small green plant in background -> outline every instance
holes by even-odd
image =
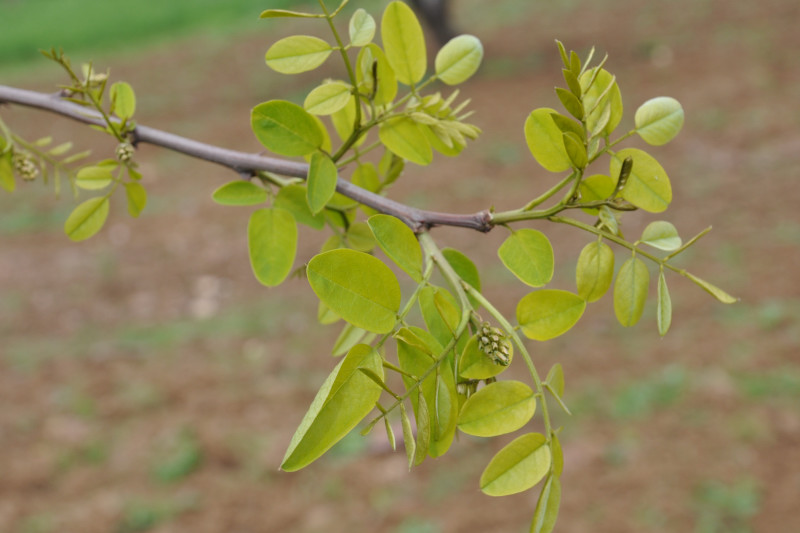
[[[748,524],[750,519],[760,510],[761,493],[760,488],[753,480],[743,479],[731,484],[727,484],[716,481],[709,481],[697,489],[695,503],[697,518],[695,533],[748,533],[752,531]]]
[[[378,21],[363,8],[341,21],[346,0],[333,10],[321,0],[316,13],[269,9],[260,14],[265,19],[302,18],[330,29],[329,39],[297,34],[270,44],[264,57],[268,67],[284,75],[310,72],[337,56],[343,67],[342,78],[324,80],[308,92],[302,106],[285,100],[264,101],[253,108],[249,122],[256,137],[275,158],[210,147],[135,124],[136,94],[126,82],[109,83],[108,75],[87,66],[79,76],[61,51],[46,52],[70,77],[56,101],[0,88],[0,100],[43,107],[87,123],[115,139],[114,157],[74,169],[84,152],[71,156],[72,145],[21,139],[0,121],[0,187],[13,192],[19,180],[52,180],[57,191],[64,176],[76,197],[89,193],[65,220],[65,234],[77,242],[94,236],[107,220],[113,193],[124,193],[130,216],[138,217],[148,202],[135,159],[136,144],[147,142],[226,165],[244,177],[213,191],[216,203],[252,209],[246,232],[252,272],[265,287],[278,286],[297,270],[303,272],[319,301],[317,315],[320,325],[340,324],[341,332],[330,352],[341,358],[320,389],[289,444],[281,468],[291,472],[310,465],[361,424],[365,434],[382,425],[393,448],[402,443],[410,468],[448,452],[458,432],[493,439],[521,431],[490,459],[477,483],[488,496],[505,496],[540,487],[530,529],[538,533],[553,530],[560,506],[563,454],[550,409],[556,404],[567,413],[564,371],[557,363],[545,373],[537,368],[523,338],[543,342],[567,333],[578,322],[587,306],[611,292],[616,319],[627,328],[640,322],[651,288],[651,268],[656,271],[656,330],[663,336],[671,326],[672,306],[666,278],[669,271],[688,279],[725,304],[736,300],[720,289],[672,262],[709,231],[684,241],[670,221],[653,220],[638,237],[625,236],[624,213],[639,210],[655,214],[665,212],[672,200],[672,185],[665,169],[647,150],[622,147],[634,135],[653,146],[665,145],[679,133],[685,116],[679,101],[661,95],[636,108],[633,131],[614,133],[623,116],[622,94],[615,76],[606,68],[607,58],[581,57],[558,43],[564,86],[555,90],[563,109],[539,108],[520,120],[525,142],[536,164],[559,177],[549,189],[532,192],[516,209],[498,212],[491,209],[468,215],[421,210],[390,199],[392,185],[414,166],[430,165],[437,158],[458,156],[482,131],[471,122],[470,101],[456,88],[477,72],[484,54],[479,38],[467,34],[452,39],[429,61],[422,29],[414,13],[403,2],[390,2]],[[497,251],[499,262],[526,287],[513,316],[507,318],[481,290],[481,272],[465,253],[439,244],[431,231],[442,224],[486,232],[498,227],[508,235]],[[591,237],[578,256],[574,287],[550,288],[555,266],[552,243],[543,231],[528,226],[535,221],[569,225]],[[635,417],[678,399],[684,378],[678,370],[623,393],[614,410],[618,417]],[[153,471],[158,480],[171,481],[189,474],[202,458],[196,439],[187,432]],[[298,223],[329,235],[319,253],[297,265]],[[505,379],[502,374],[514,363],[527,369],[527,381]],[[629,254],[617,270],[613,245]]]

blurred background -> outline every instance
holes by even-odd
[[[526,148],[521,125],[532,108],[559,105],[552,87],[563,84],[555,38],[584,55],[593,44],[620,84],[627,112],[619,131],[630,129],[635,108],[650,97],[668,95],[681,101],[687,114],[683,133],[668,146],[649,149],[670,173],[675,199],[666,216],[686,239],[713,223],[715,229],[681,259],[680,264],[742,299],[726,307],[681,277],[668,277],[674,308],[673,328],[663,340],[657,335],[653,297],[640,324],[629,330],[616,324],[610,295],[591,306],[577,326],[562,338],[529,345],[542,372],[558,361],[564,366],[571,417],[556,414],[565,454],[562,503],[557,532],[787,532],[800,530],[800,276],[800,217],[797,213],[800,140],[800,5],[795,0],[642,2],[633,0],[452,0],[453,25],[484,40],[486,55],[482,69],[464,88],[484,134],[456,160],[438,156],[428,169],[410,165],[391,195],[415,206],[467,213],[490,207],[510,209],[559,180],[538,167]],[[73,244],[63,235],[62,224],[74,204],[69,193],[58,199],[41,183],[0,195],[0,532],[367,532],[526,532],[538,491],[497,499],[481,495],[477,481],[486,463],[506,439],[461,438],[448,455],[407,472],[404,452],[390,453],[383,436],[349,436],[312,467],[291,475],[277,470],[290,437],[335,360],[328,354],[339,327],[316,327],[316,300],[302,278],[267,291],[254,280],[246,254],[246,225],[250,210],[213,205],[210,192],[236,175],[148,145],[136,152],[151,200],[140,220],[129,219],[123,203],[114,204],[106,229],[88,242]],[[312,76],[285,77],[267,70],[262,57],[271,42],[292,33],[324,34],[322,25],[300,20],[259,21],[260,10],[295,5],[291,0],[174,1],[8,0],[0,2],[0,84],[52,92],[64,75],[35,50],[62,46],[76,65],[89,61],[136,88],[138,122],[229,148],[260,151],[249,127],[249,108],[273,97],[299,101],[321,76],[342,76],[334,60]],[[468,253],[481,268],[485,294],[510,315],[525,290],[495,257],[504,235],[437,228],[437,241]],[[98,158],[113,156],[114,144],[93,131],[40,112],[3,106],[2,119],[28,139],[48,135],[92,149]],[[592,238],[574,229],[536,223],[554,241],[557,269],[553,287],[573,290],[577,253]],[[296,264],[309,260],[327,236],[304,231]],[[625,232],[635,236],[654,216],[625,214]],[[386,2],[351,0],[348,11],[367,6],[378,16]]]

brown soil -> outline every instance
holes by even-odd
[[[510,208],[554,182],[529,156],[521,132],[525,115],[535,107],[558,105],[551,87],[561,83],[555,37],[583,53],[595,43],[619,81],[628,110],[622,129],[631,127],[633,110],[650,96],[671,95],[683,102],[688,120],[676,142],[651,150],[670,173],[676,196],[667,216],[686,239],[712,223],[714,227],[682,264],[742,299],[727,308],[682,278],[670,277],[675,319],[666,339],[658,339],[652,299],[641,325],[627,331],[616,323],[609,296],[591,306],[577,327],[564,337],[531,347],[543,372],[555,361],[564,366],[573,418],[558,415],[565,455],[562,508],[557,531],[800,531],[800,348],[800,219],[797,214],[800,137],[799,4],[794,0],[639,2],[504,2],[520,10],[511,18],[479,1],[455,2],[460,27],[482,37],[486,48],[485,68],[461,93],[470,96],[484,135],[458,160],[439,159],[429,169],[410,168],[394,191],[396,198],[430,208],[468,213],[485,208],[490,197],[498,209]],[[276,470],[290,436],[334,361],[327,354],[338,328],[316,328],[314,296],[301,279],[267,291],[252,278],[244,246],[248,210],[214,206],[209,192],[235,175],[145,145],[138,154],[152,202],[140,220],[130,220],[120,202],[102,234],[83,244],[68,243],[59,226],[72,204],[34,186],[2,198],[0,276],[0,531],[19,532],[251,532],[380,531],[417,532],[524,531],[535,507],[536,491],[495,499],[482,495],[476,484],[482,468],[505,439],[461,439],[447,456],[407,472],[403,452],[388,453],[381,437],[348,439],[326,458],[296,474]],[[169,48],[104,60],[138,90],[141,123],[238,149],[259,150],[246,123],[252,104],[306,90],[314,78],[287,79],[266,71],[260,57],[279,30],[229,40],[196,38]],[[471,255],[482,268],[486,294],[509,313],[526,290],[500,268],[494,252],[504,235],[441,229],[436,238]],[[3,108],[3,119],[23,133],[96,144],[97,135],[37,112]],[[555,243],[559,266],[554,286],[570,289],[576,255],[589,236],[567,228],[538,225]],[[2,81],[46,91],[59,77],[53,70],[46,77]],[[324,237],[304,232],[298,261],[310,258]],[[626,215],[626,231],[633,236],[654,216]],[[111,144],[99,144],[95,153],[111,154]],[[728,497],[713,498],[715,485]]]

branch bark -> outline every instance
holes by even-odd
[[[257,171],[265,171],[286,176],[307,178],[308,164],[218,147],[142,125],[137,125],[133,133],[133,144],[147,143],[230,168],[239,174],[253,174]],[[338,192],[354,200],[384,213],[397,217],[418,233],[436,226],[457,226],[488,233],[493,227],[491,212],[486,210],[471,214],[459,214],[422,210],[384,197],[359,187],[339,176],[336,188]],[[63,99],[58,93],[48,94],[0,85],[0,103],[14,104],[50,112],[86,124],[104,126],[99,113]]]

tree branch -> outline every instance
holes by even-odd
[[[305,163],[227,149],[204,143],[146,126],[136,125],[131,142],[151,144],[193,157],[225,166],[240,174],[253,174],[257,171],[265,171],[287,176],[306,178],[309,166]],[[359,187],[339,176],[336,191],[358,202],[384,213],[397,217],[418,233],[435,226],[459,226],[487,233],[493,228],[492,215],[486,210],[471,214],[445,213],[418,209],[384,197]],[[51,112],[82,123],[106,127],[100,115],[94,111],[63,99],[60,94],[48,94],[0,85],[0,103],[14,104]]]

